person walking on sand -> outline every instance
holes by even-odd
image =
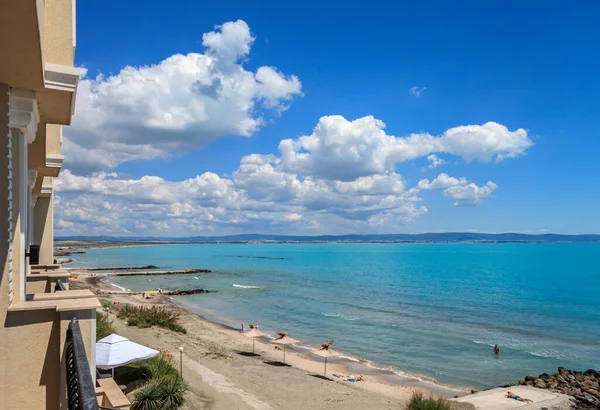
[[[257,321],[256,320],[255,327],[258,331],[259,326],[259,322]]]
[[[496,344],[495,343],[494,349],[494,353],[495,355],[499,355],[500,353],[500,349],[498,345]]]

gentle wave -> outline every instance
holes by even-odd
[[[131,290],[127,288],[117,285],[113,283],[110,283],[110,285],[124,292],[130,292]]]
[[[289,258],[277,257],[255,256],[251,255],[219,255],[218,256],[225,257],[238,258],[255,259],[259,259],[278,260],[284,260]]]
[[[260,287],[256,286],[246,285],[232,284],[233,287],[247,289],[260,289]]]
[[[339,358],[347,360],[358,363],[361,363],[361,360],[354,357],[344,355],[340,355]]]
[[[476,344],[482,344],[490,346],[490,347],[494,347],[495,345],[496,344],[481,341],[475,340],[471,341]]]
[[[355,316],[345,315],[337,313],[331,313],[327,312],[325,313],[321,313],[322,316],[329,317],[334,317],[344,319],[342,320],[353,321],[360,320],[360,318]]]

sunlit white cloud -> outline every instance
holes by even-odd
[[[80,175],[66,168],[56,181],[58,232],[73,233],[84,227],[91,232],[112,234],[139,233],[183,235],[250,232],[270,232],[307,234],[396,231],[427,213],[428,209],[419,195],[419,191],[438,189],[457,206],[479,205],[491,197],[498,186],[492,182],[479,186],[463,177],[458,178],[442,173],[432,180],[408,181],[396,171],[397,166],[407,161],[421,157],[432,162],[431,152],[439,152],[481,162],[497,161],[524,154],[531,144],[524,130],[510,131],[502,125],[493,123],[452,128],[438,136],[423,133],[400,137],[386,135],[383,122],[370,117],[349,121],[340,116],[322,117],[310,135],[281,141],[278,154],[252,154],[243,157],[237,169],[227,177],[208,172],[180,181],[168,181],[158,176],[145,176],[137,178],[112,172],[97,172],[91,175]]]
[[[498,187],[494,182],[488,181],[485,185],[480,187],[473,183],[469,183],[466,178],[462,177],[458,179],[443,173],[430,182],[426,179],[419,181],[418,188],[424,190],[439,189],[443,189],[442,193],[446,197],[452,200],[455,206],[470,206],[482,204],[484,200],[491,196]]]
[[[217,138],[234,135],[250,137],[262,127],[270,111],[275,115],[285,110],[295,97],[302,95],[302,85],[298,77],[282,73],[274,67],[262,66],[254,72],[245,69],[244,65],[249,56],[255,38],[244,20],[226,23],[203,35],[204,53],[176,54],[158,63],[140,67],[125,67],[115,75],[86,78],[80,81],[77,99],[76,113],[71,127],[65,128],[65,140],[63,148],[66,157],[65,166],[81,174],[108,170],[128,160],[164,157],[199,149]]]
[[[393,172],[398,164],[421,157],[426,157],[434,153],[444,153],[460,157],[465,161],[498,162],[508,158],[514,158],[524,154],[533,143],[524,129],[510,130],[504,125],[492,122],[481,125],[473,125],[454,127],[437,136],[426,133],[412,134],[401,137],[390,135],[385,132],[385,123],[369,115],[350,122],[341,115],[321,117],[312,134],[295,139],[284,139],[279,145],[281,160],[279,166],[287,172],[330,179],[350,181],[360,177]]]

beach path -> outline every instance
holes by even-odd
[[[182,359],[185,364],[186,370],[190,370],[194,372],[206,383],[217,391],[231,395],[238,395],[243,401],[243,402],[252,408],[258,410],[267,410],[272,409],[270,405],[261,401],[251,394],[244,391],[237,387],[221,374],[215,372],[186,356]],[[189,373],[185,375],[188,377]],[[238,406],[237,408],[242,408]]]
[[[235,332],[204,320],[192,313],[181,311],[181,323],[189,330],[186,335],[158,328],[141,329],[127,326],[123,321],[110,315],[117,333],[138,343],[169,351],[179,367],[179,347],[183,345],[183,375],[191,388],[184,409],[200,409],[221,410],[230,409],[253,410],[286,409],[294,410],[301,409],[355,410],[362,409],[401,409],[411,393],[410,389],[370,382],[358,386],[336,381],[323,380],[320,376],[323,370],[322,363],[309,360],[290,352],[287,358],[292,367],[278,365],[282,352],[272,345],[257,341],[255,350],[262,356],[252,357],[239,353],[251,351],[253,342]],[[208,353],[211,347],[216,345],[225,348],[228,358],[212,358]],[[125,297],[117,297],[123,301],[132,299]],[[300,367],[310,365],[308,370]],[[337,370],[332,364],[332,372]]]

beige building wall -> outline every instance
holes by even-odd
[[[33,244],[40,244],[40,264],[50,264],[54,263],[53,248],[53,241],[54,237],[53,232],[53,224],[54,220],[53,211],[53,197],[38,197],[34,209],[34,214],[33,218],[34,222],[33,237]]]
[[[52,155],[61,155],[62,135],[62,126],[54,124],[46,124],[46,154]]]
[[[51,182],[62,166],[61,146],[62,126],[53,124],[70,124],[79,72],[73,68],[75,45],[75,0],[0,0],[0,233],[0,368],[0,410],[28,409],[66,409],[66,374],[64,361],[68,327],[73,316],[78,318],[92,375],[95,376],[95,309],[101,305],[92,294],[86,299],[70,299],[67,292],[60,292],[65,300],[56,300],[56,306],[46,300],[25,300],[25,294],[51,292],[55,281],[44,278],[33,278],[27,284],[26,276],[28,263],[25,253],[29,243],[40,245],[40,264],[53,264],[53,204]]]
[[[44,54],[46,63],[57,64],[68,66],[73,66],[74,62],[75,44],[75,26],[76,22],[75,15],[75,1],[71,0],[45,0],[44,33]]]
[[[51,410],[58,409],[59,399],[60,378],[57,371],[62,367],[60,361],[61,355],[61,328],[60,317],[54,309],[17,312],[8,312],[4,328],[6,347],[10,349],[10,353],[3,363],[6,378],[9,382],[4,397],[4,403],[0,404],[0,410],[19,409],[44,409]]]

